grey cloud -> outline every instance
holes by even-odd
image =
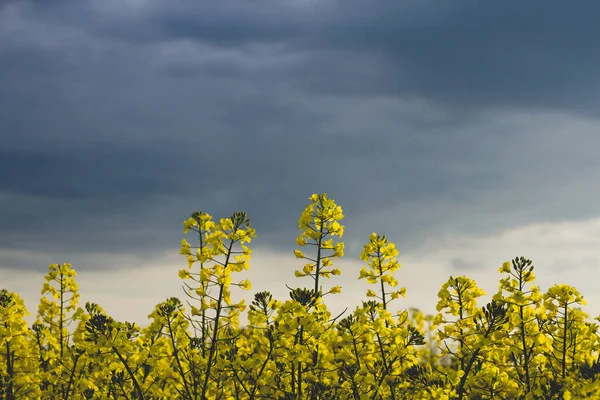
[[[166,10],[160,1],[140,10],[92,8],[91,2],[27,3],[14,24],[35,21],[26,44],[6,34],[0,52],[0,85],[9,95],[0,97],[0,129],[2,136],[0,191],[1,238],[4,248],[44,250],[59,260],[93,251],[145,253],[176,250],[181,236],[181,220],[199,208],[221,217],[243,208],[252,216],[260,237],[255,244],[290,250],[297,230],[297,218],[311,193],[326,191],[346,209],[349,242],[362,243],[372,230],[388,233],[403,249],[449,227],[483,231],[547,218],[586,217],[598,211],[594,203],[572,209],[565,196],[559,204],[535,208],[555,185],[567,182],[587,163],[575,193],[593,193],[584,187],[594,176],[595,155],[582,150],[594,148],[597,141],[592,134],[579,134],[584,146],[561,138],[550,126],[507,124],[485,113],[505,96],[515,107],[542,106],[560,85],[583,97],[576,80],[532,81],[529,101],[509,89],[522,78],[502,72],[494,57],[479,57],[500,34],[501,22],[492,22],[493,10],[474,4],[432,12],[414,2],[400,8],[386,1],[380,9],[362,9],[356,1],[338,9],[270,9],[260,1],[251,15],[213,5],[210,24],[194,17],[206,4],[175,2]],[[523,32],[526,17],[517,17],[525,45],[513,34],[504,38],[506,48],[517,53],[532,45],[538,53],[554,49],[551,36],[536,48],[534,22],[531,33]],[[66,23],[81,33],[77,41],[49,46],[35,42],[36,35],[50,37]],[[568,160],[556,176],[546,176],[558,156]],[[480,93],[460,88],[469,75]],[[579,109],[578,103],[568,96],[563,98],[565,109]],[[412,12],[396,26],[392,21],[409,7]],[[476,51],[472,54],[457,45],[458,40]],[[566,41],[585,36],[576,30]],[[596,61],[593,51],[585,59],[593,65]],[[591,80],[595,72],[578,78]]]
[[[303,6],[288,2],[260,1],[237,1],[221,3],[174,1],[168,3],[153,1],[136,6],[115,8],[114,4],[105,6],[90,2],[47,4],[35,6],[45,18],[78,26],[97,35],[138,43],[157,43],[180,40],[192,40],[224,48],[244,49],[258,44],[274,46],[280,53],[301,53],[305,56],[293,68],[278,71],[286,81],[305,91],[345,96],[352,95],[362,97],[367,95],[422,96],[451,108],[498,107],[550,107],[595,115],[599,103],[597,82],[600,63],[600,50],[595,42],[600,30],[594,19],[600,9],[596,2],[583,1],[576,7],[566,3],[526,2],[467,2],[452,6],[440,1],[404,2],[381,0],[373,3],[358,1],[322,1]],[[179,71],[180,76],[193,74],[193,66],[172,66],[169,72]],[[218,70],[227,71],[231,66],[220,66]]]
[[[452,269],[457,271],[466,272],[479,269],[483,265],[479,262],[471,261],[461,258],[455,258],[451,260],[450,265]]]
[[[124,20],[94,17],[89,11],[86,18],[97,18],[90,27],[105,35],[118,35],[120,39],[134,40],[146,35],[145,41],[189,39],[224,47],[241,48],[258,43],[280,45],[282,51],[301,52],[308,55],[287,78],[306,90],[331,94],[364,96],[368,94],[419,95],[449,105],[465,107],[505,106],[556,107],[593,114],[598,108],[597,85],[589,83],[598,80],[600,51],[594,42],[600,31],[594,19],[600,9],[596,2],[582,1],[577,5],[540,2],[467,2],[452,7],[443,2],[383,1],[368,3],[358,1],[316,2],[311,6],[293,7],[291,2],[229,2],[225,4],[174,2],[151,2],[135,15],[132,10]],[[81,21],[80,15],[72,13],[71,22]]]
[[[600,261],[597,257],[591,256],[580,255],[573,258],[565,259],[560,259],[556,260],[548,266],[548,270],[549,269],[556,272],[562,272],[568,275],[568,271],[581,270],[588,271],[591,275],[597,272],[600,265]]]

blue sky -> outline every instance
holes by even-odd
[[[292,273],[302,265],[292,257],[298,217],[311,193],[325,191],[345,209],[347,260],[339,281],[345,289],[331,307],[356,303],[367,287],[354,282],[362,265],[357,257],[370,232],[386,233],[401,251],[399,279],[409,290],[404,304],[432,309],[437,291],[450,274],[472,275],[489,292],[495,291],[501,262],[522,255],[533,259],[542,286],[561,282],[576,285],[590,302],[589,312],[600,313],[600,290],[594,286],[600,266],[599,179],[600,26],[596,21],[600,6],[597,2],[504,1],[500,2],[278,0],[182,1],[129,0],[3,1],[0,10],[0,277],[8,289],[23,293],[32,312],[47,264],[68,261],[80,272],[83,298],[100,302],[119,317],[141,320],[159,300],[181,294],[176,271],[186,265],[178,254],[183,219],[199,208],[221,218],[241,209],[248,212],[258,233],[250,276],[256,290],[267,289],[286,297],[285,283],[299,285]]]

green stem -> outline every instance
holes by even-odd
[[[324,222],[321,218],[320,223],[320,235],[317,244],[317,256],[316,260],[315,283],[314,290],[315,296],[318,291],[319,289],[319,280],[321,265],[321,252],[322,248],[321,248],[323,236],[323,230]]]
[[[205,377],[204,378],[202,393],[202,399],[206,400],[206,392],[208,388],[208,383],[212,367],[212,364],[216,351],[217,338],[222,308],[222,304],[224,291],[224,283],[219,285],[219,297],[218,295],[216,314],[214,321],[214,328],[212,333],[212,337],[210,346],[208,363]],[[231,240],[228,248],[225,261],[223,266],[227,267],[230,258],[232,246],[235,241]]]
[[[178,368],[180,374],[183,381],[184,387],[185,390],[189,399],[193,399],[191,392],[190,394],[189,384],[187,380],[179,357],[179,353],[176,342],[175,343],[174,332],[172,326],[170,317],[167,315],[167,325],[169,330],[169,334],[171,342],[173,349],[173,355],[176,361]]]
[[[65,400],[69,399],[70,389],[74,380],[75,373],[77,365],[78,362],[81,356],[80,354],[76,354],[71,372],[66,390],[66,393],[64,394],[64,398]]]
[[[141,400],[144,400],[144,395],[142,390],[133,372],[128,364],[124,358],[113,344],[112,349],[120,360],[126,369],[133,382],[135,388]]]
[[[382,263],[382,259],[381,255],[380,248],[378,248],[377,253],[378,264],[379,274],[380,283],[382,295],[382,301],[384,310],[387,310],[387,302],[385,294],[385,289],[383,280],[381,279],[383,275]],[[386,327],[388,327],[388,323],[386,320]]]
[[[531,390],[530,378],[529,367],[529,356],[527,348],[526,339],[525,329],[524,312],[524,306],[519,305],[521,336],[521,340],[523,348],[523,358],[524,356],[523,364],[525,375],[527,390],[528,394]],[[524,284],[521,270],[519,277],[519,289],[522,294]]]
[[[567,345],[567,341],[568,319],[568,304],[569,303],[565,302],[564,307],[564,325],[563,332],[562,365],[562,378],[564,379],[566,376],[566,365]]]
[[[60,306],[59,327],[60,349],[60,356],[62,360],[64,352],[64,335],[63,331],[64,321],[63,322],[64,314],[64,276],[61,270],[60,275],[60,282],[59,280],[60,288]]]
[[[254,400],[255,398],[256,392],[258,388],[258,382],[264,371],[266,367],[269,360],[271,359],[272,353],[274,349],[274,341],[272,337],[270,337],[269,340],[270,345],[268,353],[266,358],[263,363],[257,376],[252,391],[250,395],[250,400]]]
[[[11,352],[10,343],[6,341],[6,365],[8,381],[5,395],[6,400],[15,400],[16,398],[14,392],[14,385],[13,381],[14,377],[14,352]],[[12,363],[11,361],[12,358]]]

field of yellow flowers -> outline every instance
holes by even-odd
[[[520,257],[501,265],[502,279],[492,301],[484,306],[476,303],[484,293],[468,276],[450,277],[438,293],[437,315],[426,315],[415,309],[394,313],[388,311],[390,303],[406,294],[393,275],[400,266],[397,260],[398,250],[384,235],[372,234],[360,255],[365,264],[358,278],[373,286],[365,294],[370,299],[346,315],[331,315],[324,301],[342,290],[336,285],[323,292],[323,281],[341,274],[334,261],[344,255],[342,208],[324,194],[313,194],[299,219],[300,232],[294,254],[306,264],[294,274],[309,283],[307,288],[291,289],[289,300],[277,300],[268,292],[256,293],[251,305],[231,301],[232,290],[251,290],[250,281],[236,279],[236,273],[249,268],[250,244],[256,233],[244,211],[216,221],[207,213],[195,212],[183,224],[189,240],[183,239],[181,253],[187,257],[188,267],[178,272],[185,288],[186,304],[173,297],[154,307],[149,325],[143,329],[134,323],[114,321],[98,304],[88,303],[81,309],[75,273],[70,264],[49,265],[35,322],[30,328],[25,321],[27,311],[19,295],[3,289],[0,293],[0,398],[8,399],[420,399],[600,399],[600,339],[597,325],[580,308],[586,303],[576,288],[557,284],[544,293],[535,285],[533,261]],[[249,324],[241,326],[239,320],[244,311]]]

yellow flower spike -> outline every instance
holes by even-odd
[[[295,276],[300,277],[311,276],[314,281],[314,292],[320,291],[320,278],[324,278],[328,279],[332,275],[340,275],[339,269],[335,269],[335,273],[328,268],[334,265],[332,258],[343,256],[344,247],[342,242],[334,243],[332,236],[339,236],[343,231],[343,227],[339,222],[343,217],[340,207],[336,205],[334,199],[329,199],[325,193],[319,194],[315,193],[308,198],[312,202],[305,207],[299,218],[298,223],[300,234],[296,239],[296,244],[301,247],[309,244],[317,246],[316,255],[307,257],[301,250],[294,250],[294,253],[297,258],[306,258],[310,260],[314,260],[314,264],[308,264],[304,266],[303,271],[295,271]]]
[[[376,233],[372,233],[369,237],[369,242],[364,245],[360,258],[368,264],[370,270],[363,268],[360,272],[359,279],[366,279],[368,284],[375,284],[379,282],[386,284],[391,287],[397,286],[398,282],[392,275],[400,266],[395,257],[399,254],[394,244],[389,242],[385,235],[380,236]],[[381,298],[384,308],[387,303],[387,294],[384,288]],[[389,293],[393,299],[397,298],[398,294]]]

